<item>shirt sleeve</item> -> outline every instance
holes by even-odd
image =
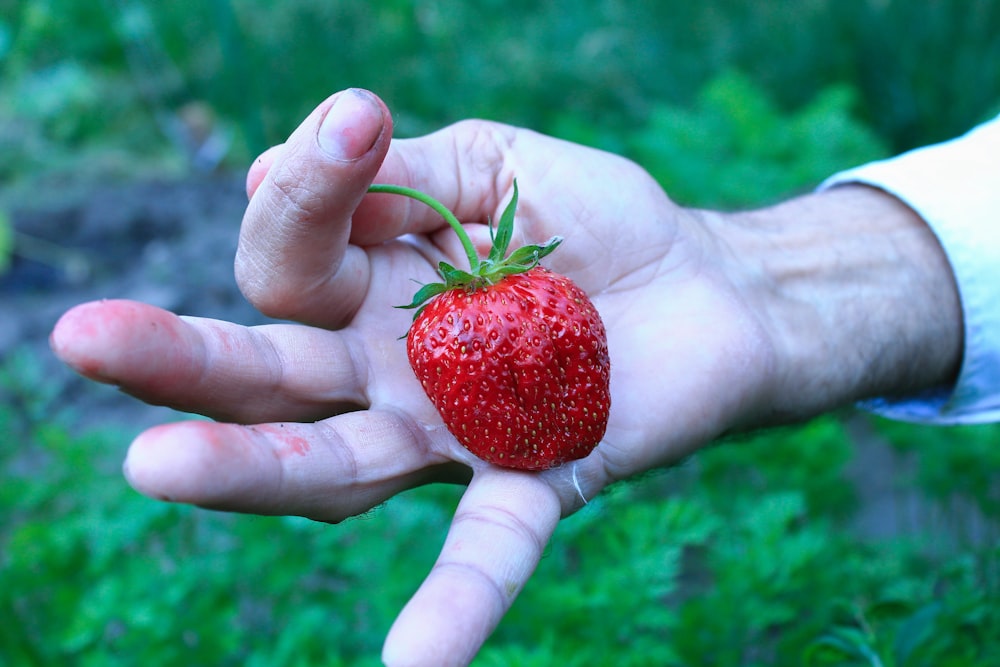
[[[891,159],[872,163],[834,175],[819,187],[823,189],[846,183],[862,183],[879,188],[897,197],[922,216],[935,233],[947,256],[956,278],[964,320],[964,354],[959,376],[954,386],[899,400],[876,399],[862,403],[861,408],[895,419],[940,424],[966,424],[1000,421],[1000,120],[999,116],[957,139],[912,151]]]

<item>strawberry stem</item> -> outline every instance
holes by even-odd
[[[443,261],[439,262],[438,273],[444,281],[425,284],[418,290],[410,304],[398,307],[417,310],[418,316],[426,301],[452,289],[464,289],[470,292],[496,283],[506,276],[526,272],[536,266],[541,259],[551,253],[563,240],[556,235],[543,244],[530,244],[518,248],[508,255],[507,250],[512,239],[515,214],[518,198],[517,183],[514,179],[512,196],[501,216],[496,230],[490,222],[492,245],[488,258],[480,259],[467,233],[456,216],[440,202],[427,194],[404,186],[389,184],[372,184],[367,192],[403,195],[424,203],[442,216],[457,234],[469,260],[470,272],[464,272]]]
[[[371,193],[379,193],[394,194],[406,196],[425,204],[441,215],[457,234],[468,258],[472,275],[479,272],[480,260],[468,235],[455,215],[438,200],[420,191],[404,186],[389,184],[372,184],[367,191]]]

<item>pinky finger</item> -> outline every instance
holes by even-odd
[[[252,199],[253,196],[266,176],[277,156],[283,148],[285,144],[279,144],[268,149],[255,159],[249,168],[246,180],[246,191],[248,199]]]

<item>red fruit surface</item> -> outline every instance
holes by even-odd
[[[567,278],[538,266],[524,273],[506,276],[495,284],[475,289],[452,289],[433,298],[418,315],[407,337],[407,354],[413,370],[451,433],[476,456],[500,466],[529,470],[543,470],[588,455],[604,436],[610,407],[609,378],[610,368],[605,329],[598,313],[586,294]]]

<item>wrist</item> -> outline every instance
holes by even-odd
[[[735,280],[773,343],[774,360],[762,395],[748,427],[801,419],[869,397],[901,397],[954,382],[962,356],[962,318],[958,295],[950,265],[933,232],[917,214],[893,196],[868,186],[846,185],[755,211],[722,216],[724,229],[720,232],[732,252]]]

